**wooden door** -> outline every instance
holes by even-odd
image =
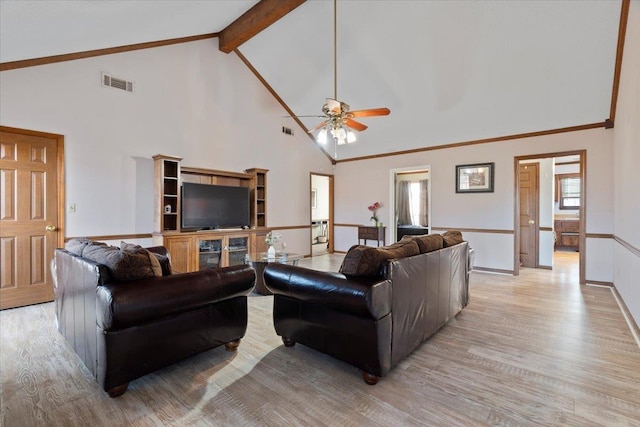
[[[538,268],[538,239],[539,183],[539,163],[525,163],[519,166],[520,231],[520,261],[522,267]]]
[[[49,266],[55,248],[59,243],[58,216],[58,140],[56,136],[27,131],[13,130],[2,128],[0,134],[0,309],[11,308],[54,300],[54,296],[51,272]]]

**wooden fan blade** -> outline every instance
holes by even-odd
[[[327,106],[328,110],[336,114],[340,114],[341,112],[341,103],[338,101],[333,99],[327,98]]]
[[[362,117],[381,116],[390,115],[390,109],[386,108],[377,108],[361,110],[351,111],[346,114],[350,117]]]
[[[344,122],[348,127],[353,129],[357,131],[363,131],[365,130],[369,127],[357,121],[347,118],[343,120],[345,121]]]
[[[325,126],[327,122],[326,120],[317,125],[313,128],[308,131],[308,133],[312,133],[321,128]]]

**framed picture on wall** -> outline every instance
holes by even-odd
[[[481,163],[477,164],[456,165],[456,193],[467,193],[490,192],[494,192],[494,163]]]

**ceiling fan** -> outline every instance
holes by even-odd
[[[337,93],[337,0],[334,1],[334,98],[327,98],[327,102],[322,106],[322,112],[327,118],[307,132],[312,133],[320,129],[316,138],[319,143],[326,144],[328,134],[330,134],[337,145],[355,142],[356,137],[352,130],[361,131],[365,130],[369,127],[353,119],[356,118],[390,115],[390,109],[385,107],[351,111],[349,105],[344,102],[338,100]]]

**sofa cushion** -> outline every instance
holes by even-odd
[[[87,258],[97,263],[105,265],[110,271],[111,278],[116,281],[127,281],[145,278],[155,277],[150,258],[148,254],[137,250],[125,250],[112,246],[87,245],[83,251],[83,257]]]
[[[399,241],[415,241],[419,247],[420,253],[426,253],[441,249],[444,247],[443,236],[439,234],[431,234],[429,235],[406,235]]]
[[[339,271],[343,274],[354,276],[378,276],[381,272],[382,263],[388,259],[401,258],[416,255],[420,253],[417,243],[413,241],[403,241],[384,247],[372,247],[361,245],[355,245],[351,247],[345,256]]]
[[[462,234],[460,231],[454,230],[450,230],[442,234],[444,246],[445,248],[459,244],[463,242]]]
[[[95,241],[85,238],[78,238],[76,239],[72,239],[68,241],[65,245],[65,249],[70,252],[74,254],[79,256],[83,256],[84,249],[89,246],[108,246],[104,243]]]

